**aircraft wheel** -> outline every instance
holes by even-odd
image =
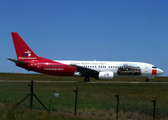
[[[149,79],[147,77],[146,82],[149,82]]]
[[[87,76],[84,80],[85,82],[89,82],[90,80],[89,76],[88,78]]]

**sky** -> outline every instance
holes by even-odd
[[[163,76],[168,76],[168,13],[168,0],[93,0],[40,0],[42,1],[34,0],[1,0],[0,3],[0,72],[10,72],[32,73],[16,66],[13,62],[6,59],[11,58],[16,59],[16,55],[11,35],[11,32],[18,32],[20,35],[35,53],[40,56],[50,59],[57,60],[86,60],[93,61],[91,60],[104,61],[130,61],[151,63],[164,71]]]

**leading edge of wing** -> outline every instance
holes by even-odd
[[[84,67],[83,66],[79,66],[75,64],[69,64],[72,66],[77,68],[77,72],[80,72],[81,74],[85,73],[86,75],[86,73],[93,74],[98,74],[99,72],[93,69]]]
[[[6,58],[9,60],[15,63],[24,64],[29,64],[26,62],[17,60],[9,58]]]

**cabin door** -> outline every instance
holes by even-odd
[[[148,68],[146,64],[145,67],[145,72],[148,72]]]
[[[37,66],[37,70],[41,70],[41,63],[38,63]]]

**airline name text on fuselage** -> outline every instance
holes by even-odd
[[[22,59],[22,60],[26,59],[33,60],[31,59],[36,59],[36,57],[18,57],[18,59]]]
[[[71,62],[70,64],[83,65],[106,65],[106,63],[102,63],[101,61],[101,63],[95,62],[90,63],[84,62]]]

